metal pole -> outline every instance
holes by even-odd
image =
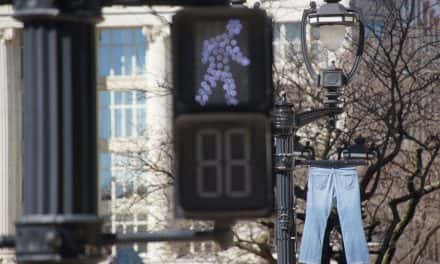
[[[97,245],[101,224],[98,214],[97,197],[97,176],[96,107],[95,24],[100,16],[100,5],[94,1],[68,1],[24,0],[15,2],[15,17],[23,22],[24,66],[24,148],[23,197],[23,215],[17,222],[16,251],[18,263],[67,263],[96,263],[103,253]]]
[[[292,173],[294,166],[294,160],[292,156],[293,151],[294,119],[292,105],[287,103],[285,93],[283,93],[275,105],[273,116],[274,140],[275,155],[274,159],[275,163],[276,183],[277,218],[276,225],[277,261],[278,264],[292,264],[296,262],[295,254],[294,227],[294,214]]]
[[[226,249],[232,246],[233,238],[233,233],[231,228],[236,221],[232,221],[226,220],[224,221],[214,221],[214,228],[210,230],[199,231],[193,230],[170,230],[155,232],[140,232],[133,234],[103,234],[101,237],[101,242],[103,245],[131,243],[141,243],[158,242],[171,241],[175,242],[180,241],[205,241],[209,240],[217,242],[222,249]]]

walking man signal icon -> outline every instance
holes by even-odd
[[[238,45],[239,44],[236,38],[241,32],[243,26],[242,25],[239,19],[231,19],[227,22],[225,32],[209,39],[203,41],[203,49],[201,53],[201,62],[206,65],[208,65],[208,67],[195,97],[195,99],[201,106],[205,106],[213,92],[213,89],[217,87],[218,82],[220,82],[222,86],[227,105],[234,106],[238,104],[236,83],[232,74],[230,64],[232,60],[244,67],[250,66],[250,61],[248,57],[244,56]]]

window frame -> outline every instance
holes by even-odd
[[[292,44],[298,47],[298,52],[300,52],[301,38],[301,21],[276,21],[274,24],[274,31],[273,42],[275,49],[275,55],[276,53],[275,60],[281,62],[288,57],[289,49]],[[288,39],[287,30],[287,25],[294,25],[298,27],[298,37],[294,39]],[[276,37],[278,34],[278,38]]]
[[[138,122],[138,111],[143,109],[145,117],[145,121],[144,130],[146,129],[146,117],[147,115],[146,110],[147,104],[146,99],[139,103],[137,97],[140,93],[144,93],[146,97],[145,92],[134,90],[128,90],[126,91],[108,91],[110,94],[110,102],[109,106],[110,116],[110,139],[114,139],[135,138],[142,136],[143,133],[138,131],[138,127],[141,122]],[[117,126],[116,114],[118,110],[121,111],[120,130],[121,135],[119,136],[116,135],[117,129],[116,124]],[[129,110],[131,110],[131,117],[132,125],[129,124],[129,128],[130,132],[127,133],[127,121],[126,117]],[[121,103],[116,103],[115,97],[116,93],[122,93],[121,96],[122,96]],[[131,103],[123,102],[126,95],[130,95],[131,99]]]
[[[143,90],[137,90],[129,89],[127,90],[105,90],[99,92],[99,138],[102,140],[110,140],[133,139],[139,138],[143,136],[147,128],[147,92]],[[120,97],[121,102],[117,102],[116,97],[119,93]]]

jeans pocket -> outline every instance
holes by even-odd
[[[313,173],[312,176],[313,177],[312,182],[314,187],[320,189],[318,190],[322,190],[326,187],[329,176],[328,174],[318,173]]]
[[[346,190],[350,190],[354,188],[357,183],[357,175],[352,173],[348,174],[343,174],[341,178],[343,185]]]

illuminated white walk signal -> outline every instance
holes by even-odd
[[[174,89],[175,97],[175,115],[188,114],[199,112],[237,112],[262,113],[266,114],[272,109],[272,42],[271,23],[264,10],[233,7],[219,7],[215,8],[196,8],[184,9],[175,15],[172,26]]]
[[[202,79],[198,90],[196,94],[195,100],[202,106],[206,105],[211,97],[214,93],[215,88],[223,90],[224,99],[227,105],[232,105],[234,106],[239,104],[237,85],[235,79],[239,76],[235,76],[232,72],[232,64],[235,63],[244,67],[248,67],[250,63],[250,59],[241,51],[238,38],[240,35],[243,27],[239,19],[229,19],[225,26],[225,31],[222,32],[208,39],[203,40],[203,47],[201,53],[201,63],[207,66]]]

